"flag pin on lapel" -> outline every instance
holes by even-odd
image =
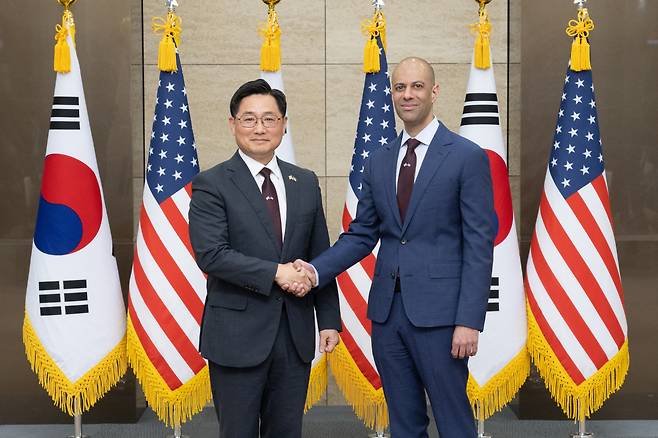
[[[296,182],[297,180],[295,176],[291,175],[289,175],[288,178],[290,180]]]

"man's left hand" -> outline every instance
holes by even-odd
[[[471,356],[475,356],[477,352],[479,332],[478,330],[462,326],[455,326],[452,342],[452,348],[451,353],[453,358],[460,359]]]
[[[320,353],[325,353],[323,352],[331,353],[340,341],[339,335],[337,330],[333,329],[326,329],[319,332],[320,337],[319,342],[319,349]]]

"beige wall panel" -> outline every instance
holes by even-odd
[[[141,206],[143,197],[144,183],[144,179],[141,177],[134,177],[133,180],[133,220],[133,234],[134,238],[136,238],[139,225],[139,218],[141,210]]]
[[[521,63],[521,31],[522,22],[521,19],[521,0],[510,0],[509,10],[509,26],[510,28],[509,33],[510,59],[510,63]]]
[[[258,31],[259,26],[267,20],[267,6],[260,1],[239,2],[226,0],[198,0],[194,1],[183,1],[176,12],[182,19],[182,47],[186,49],[185,61],[189,64],[251,64],[258,65],[260,61],[260,49],[262,41]],[[294,1],[288,0],[280,3],[277,7],[282,33],[282,61],[287,64],[312,63],[316,64],[324,62],[324,0],[314,0]],[[159,38],[151,32],[151,19],[155,16],[163,16],[167,13],[162,1],[146,0],[144,4],[144,23],[146,52],[145,63],[155,63]]]
[[[388,59],[397,63],[404,57],[413,55],[425,58],[432,63],[468,63],[471,59],[474,39],[469,30],[469,24],[476,22],[478,7],[474,1],[456,0],[387,0],[384,11],[387,21]],[[362,63],[364,38],[361,32],[361,21],[372,16],[373,9],[368,2],[361,0],[337,0],[327,2],[326,12],[327,18],[327,63]],[[501,63],[507,61],[507,1],[492,2],[488,9],[493,30],[491,40],[494,59]]]
[[[231,157],[236,149],[235,142],[228,127],[229,105],[230,98],[237,88],[246,81],[259,77],[258,66],[232,65],[183,65],[186,86],[201,169],[205,169]],[[325,175],[324,133],[325,129],[324,96],[324,66],[285,66],[284,79],[289,105],[288,113],[291,120],[294,147],[298,164],[314,171],[319,175]],[[153,109],[159,72],[154,66],[147,66],[145,74],[146,82],[146,138],[150,139]]]
[[[326,213],[330,239],[332,244],[335,242],[341,232],[341,221],[345,200],[348,181],[348,177],[332,177],[326,177],[327,193],[327,204]]]

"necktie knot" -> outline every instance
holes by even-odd
[[[406,143],[407,147],[407,151],[408,153],[414,150],[417,146],[421,144],[421,143],[418,139],[414,138],[409,138]]]
[[[268,179],[272,172],[272,170],[266,167],[264,167],[259,173],[262,175],[267,179]]]

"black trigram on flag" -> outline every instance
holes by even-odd
[[[88,296],[86,291],[87,285],[87,281],[83,279],[79,280],[49,281],[39,282],[39,303],[41,316],[52,316],[65,314],[68,315],[74,314],[89,313],[88,302]],[[60,284],[63,286],[61,289]]]
[[[50,130],[80,130],[80,122],[79,99],[77,96],[54,96],[50,122]]]
[[[499,125],[499,113],[497,97],[496,93],[466,93],[464,108],[460,126],[471,125]]]
[[[499,277],[492,277],[491,280],[490,293],[488,303],[487,311],[499,311]]]

